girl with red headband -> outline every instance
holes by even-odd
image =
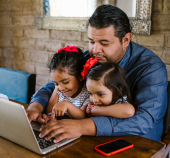
[[[78,119],[86,117],[86,109],[87,105],[90,101],[89,98],[90,94],[87,90],[85,85],[85,81],[83,79],[81,75],[81,73],[83,69],[83,65],[85,64],[86,60],[82,51],[80,48],[73,46],[66,46],[65,48],[61,48],[53,57],[49,65],[50,73],[52,79],[55,85],[55,89],[49,101],[48,105],[46,109],[47,116],[52,116],[53,120],[56,116],[63,116],[66,112],[72,117],[70,118],[74,118]],[[47,122],[50,117],[46,117],[46,115],[43,115],[43,117]]]
[[[92,117],[99,116],[109,116],[117,118],[128,118],[134,115],[138,110],[138,105],[132,101],[131,95],[130,92],[125,76],[123,69],[117,64],[112,62],[101,63],[97,64],[97,59],[90,58],[86,63],[84,66],[84,71],[83,69],[82,75],[83,79],[86,79],[86,86],[88,90],[91,94],[90,95],[90,99],[92,103],[88,105],[86,112],[89,117],[94,116]]]

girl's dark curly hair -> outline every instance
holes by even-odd
[[[57,69],[58,70],[62,72],[64,72],[66,67],[68,70],[68,72],[70,75],[77,76],[77,77],[81,75],[81,71],[83,70],[83,65],[84,65],[86,61],[84,57],[84,55],[81,49],[79,48],[76,49],[80,52],[79,53],[75,52],[68,52],[64,50],[60,51],[59,53],[55,53],[52,58],[48,66],[49,70],[50,68],[50,72],[51,72]]]

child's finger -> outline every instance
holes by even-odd
[[[63,116],[63,111],[60,111],[60,116]]]
[[[43,114],[42,117],[44,119],[48,116],[45,114]]]
[[[55,111],[52,111],[52,120],[54,120],[55,116]]]
[[[61,114],[63,117],[65,112],[63,111],[62,111]]]
[[[60,116],[60,111],[57,111],[57,116]]]
[[[45,114],[43,114],[43,118],[45,121],[45,125],[48,121],[48,116]]]
[[[91,107],[88,107],[87,110],[90,111],[91,111]]]
[[[89,103],[87,107],[90,107],[92,105],[90,104]]]

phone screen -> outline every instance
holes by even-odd
[[[97,146],[96,148],[104,152],[105,153],[110,153],[120,149],[124,148],[128,146],[132,146],[132,144],[124,140],[120,139],[114,141],[101,145],[102,146]]]

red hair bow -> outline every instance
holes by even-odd
[[[79,47],[73,46],[68,46],[67,44],[67,46],[58,50],[58,53],[61,51],[74,52],[80,53],[79,52],[77,49]]]
[[[86,62],[86,64],[82,67],[84,67],[83,72],[81,74],[83,78],[83,80],[86,79],[86,76],[91,67],[95,65],[97,62],[97,58],[89,58]]]

